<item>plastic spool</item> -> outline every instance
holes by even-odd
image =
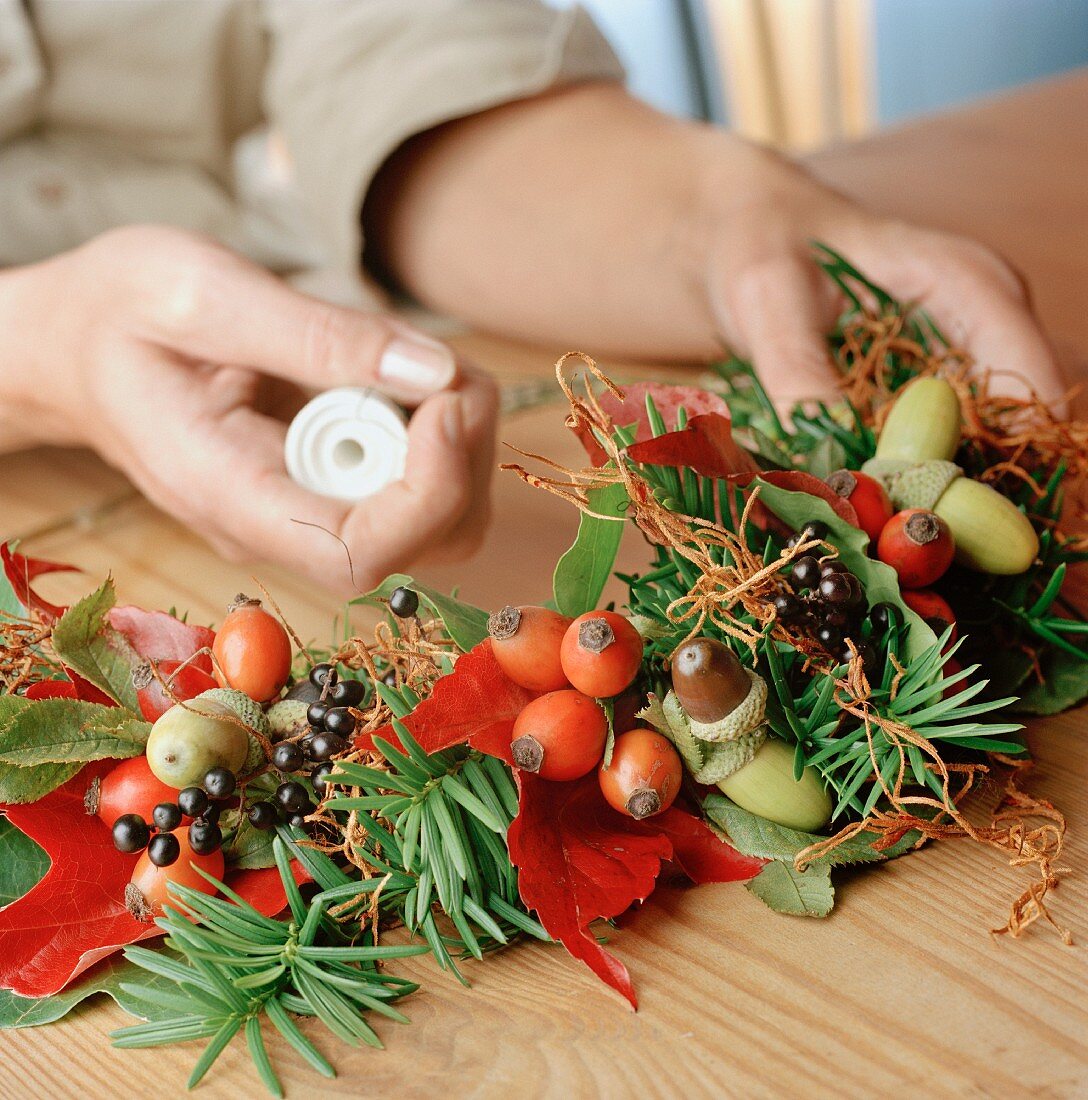
[[[404,476],[408,445],[405,415],[397,405],[373,390],[345,387],[327,391],[309,402],[290,423],[285,443],[285,459],[288,472],[297,483],[314,493],[353,502],[371,496]]]

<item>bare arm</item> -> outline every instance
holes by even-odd
[[[592,84],[505,106],[440,127],[409,142],[384,166],[365,209],[370,260],[427,304],[483,327],[556,345],[574,344],[599,354],[702,360],[720,352],[723,343],[753,357],[783,400],[826,390],[831,380],[821,341],[839,306],[808,255],[813,238],[835,245],[901,298],[920,299],[986,364],[1021,372],[1048,398],[1062,393],[1060,376],[1026,301],[1020,280],[998,257],[975,242],[876,216],[822,185],[791,162],[722,131],[660,115],[611,84]]]

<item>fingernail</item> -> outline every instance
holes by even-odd
[[[447,400],[447,405],[443,419],[443,426],[447,440],[451,447],[458,448],[462,446],[464,435],[463,410],[463,403],[461,397],[457,394],[452,394]]]
[[[422,394],[433,392],[446,386],[455,378],[456,366],[452,352],[442,344],[424,337],[414,335],[410,337],[399,336],[390,342],[383,353],[379,365],[379,376],[382,381],[394,387],[411,389]]]

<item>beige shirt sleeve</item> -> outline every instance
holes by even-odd
[[[280,0],[266,9],[272,45],[265,83],[265,109],[270,123],[286,142],[296,190],[320,239],[329,265],[338,272],[359,277],[362,251],[361,210],[368,186],[381,165],[405,140],[438,124],[558,86],[594,79],[623,79],[622,67],[590,19],[578,8],[556,11],[538,0],[318,0]]]

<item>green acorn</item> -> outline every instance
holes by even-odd
[[[267,739],[271,737],[271,730],[268,719],[260,704],[244,693],[230,688],[217,688],[207,690],[190,701],[189,705],[198,709],[202,701],[229,708],[249,730],[254,731]],[[254,771],[266,763],[266,755],[259,738],[252,736],[248,736],[249,748],[242,771],[246,773]]]
[[[958,396],[952,386],[944,379],[934,377],[918,378],[904,388],[896,398],[880,434],[876,454],[878,460],[914,463],[935,459],[948,461],[954,458],[961,437],[962,415]]]
[[[309,725],[307,717],[309,703],[300,699],[284,699],[274,704],[265,715],[270,731],[270,741],[280,741],[305,733]]]
[[[806,832],[814,832],[823,828],[830,820],[833,808],[830,796],[819,773],[813,767],[805,767],[799,780],[794,779],[794,749],[778,738],[768,737],[750,762],[716,784],[725,795],[742,808],[786,827]]]
[[[955,542],[955,561],[961,565],[980,572],[1001,575],[1015,575],[1025,572],[1033,563],[1039,552],[1038,536],[1027,517],[1006,497],[989,485],[964,477],[953,480],[931,509],[949,525]]]
[[[962,476],[962,470],[952,462],[933,459],[895,470],[880,478],[898,511],[918,508],[934,512],[947,523],[955,542],[956,560],[962,566],[980,572],[998,575],[1017,575],[1029,568],[1039,552],[1038,537],[1029,520],[1011,501],[989,485]],[[871,463],[867,463],[863,470],[877,477]]]

